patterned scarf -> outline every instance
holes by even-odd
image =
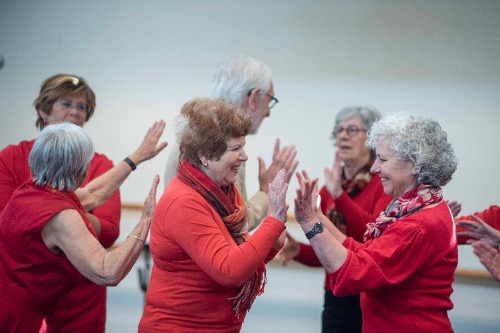
[[[362,191],[365,186],[369,183],[373,175],[370,173],[370,169],[374,161],[370,160],[369,162],[356,172],[354,176],[350,179],[347,179],[345,175],[345,170],[343,170],[342,175],[342,179],[341,186],[343,190],[347,193],[349,197],[353,198]],[[329,219],[343,234],[347,234],[347,225],[346,220],[344,216],[336,207],[333,200],[327,209],[327,215]]]
[[[205,173],[188,162],[184,161],[178,166],[178,176],[180,180],[198,192],[217,212],[222,219],[226,227],[235,241],[239,245],[248,239],[249,235],[248,230],[248,225],[246,219],[247,210],[241,197],[233,184],[223,188],[219,186],[208,177]],[[243,286],[239,294],[232,299],[234,304],[234,310],[237,316],[244,312],[249,310],[256,297],[264,292],[264,287],[266,283],[266,270],[263,262],[255,273]]]
[[[386,209],[386,210],[381,213],[374,223],[372,222],[367,224],[367,229],[363,237],[363,242],[372,239],[380,237],[384,231],[388,226],[402,218],[419,211],[425,207],[443,201],[442,188],[429,185],[420,184],[419,186],[405,193],[397,199],[393,199]]]

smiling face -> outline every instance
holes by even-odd
[[[83,92],[80,94],[63,96],[53,103],[50,114],[40,110],[38,111],[40,116],[45,120],[45,125],[49,125],[62,122],[71,122],[82,127],[86,120],[88,107],[86,96]]]
[[[334,130],[345,129],[336,135],[335,136],[335,143],[339,156],[344,162],[354,164],[365,163],[369,160],[370,150],[365,144],[367,138],[366,129],[364,129],[360,115],[356,115],[346,119],[338,123]],[[356,134],[352,129],[358,129]],[[351,129],[352,133],[350,135],[348,129]]]
[[[212,179],[218,186],[227,186],[234,183],[236,181],[239,168],[243,162],[247,161],[248,157],[244,149],[244,146],[246,142],[244,136],[236,138],[231,138],[226,141],[227,149],[218,160],[214,159],[208,160],[201,156],[202,164],[202,169],[208,177]],[[203,164],[208,164],[208,166],[203,166]]]
[[[381,139],[376,146],[376,153],[377,157],[373,165],[370,170],[371,173],[378,174],[382,182],[385,193],[394,197],[399,197],[406,192],[416,187],[417,184],[416,169],[411,161],[407,161],[403,162],[398,159],[395,154],[391,151],[389,142],[385,139]]]

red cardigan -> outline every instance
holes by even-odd
[[[278,251],[271,248],[285,228],[284,223],[268,216],[261,225],[252,235],[249,240],[238,246],[227,230],[221,218],[209,203],[193,189],[174,176],[160,199],[155,210],[151,227],[150,246],[154,264],[146,297],[144,312],[139,325],[139,332],[239,332],[245,317],[245,313],[237,317],[234,312],[232,298],[238,294],[242,285],[247,281],[261,264],[270,261]]]
[[[393,198],[385,193],[378,175],[373,175],[370,181],[356,197],[352,198],[344,191],[335,201],[328,192],[325,186],[320,191],[321,202],[320,207],[325,216],[329,210],[336,206],[345,217],[347,222],[347,236],[353,237],[357,241],[362,241],[363,235],[366,230],[366,224],[374,221],[387,206]],[[321,267],[321,264],[312,248],[309,244],[300,243],[300,251],[299,255],[295,260],[309,266],[317,267]],[[325,279],[325,288],[330,289],[330,284]]]
[[[0,215],[0,282],[0,332],[38,332],[44,317],[52,315],[60,298],[73,288],[82,277],[63,253],[57,254],[52,252],[45,244],[41,236],[41,232],[47,221],[62,210],[71,209],[76,210],[86,222],[90,232],[96,237],[95,232],[86,216],[77,197],[72,193],[51,192],[43,189],[31,182],[27,182],[15,191],[10,201]]]
[[[101,333],[105,331],[106,309],[106,287],[99,286],[86,279],[82,279],[76,287],[61,299],[56,311],[47,321],[50,330],[58,331],[73,331],[78,329],[82,331]],[[16,145],[9,145],[0,152],[0,212],[2,211],[16,189],[31,178],[31,173],[28,162],[29,154],[34,144],[34,140],[30,141],[23,141]],[[101,224],[101,229],[99,240],[104,247],[109,247],[115,242],[119,235],[119,227],[121,208],[120,194],[117,190],[103,205],[91,211],[99,220]],[[91,161],[86,179],[82,187],[86,186],[88,182],[101,175],[113,167],[113,163],[104,155],[95,153]]]
[[[349,237],[342,244],[349,250],[347,259],[341,268],[330,276],[332,292],[337,296],[342,296],[361,293],[361,305],[363,320],[363,332],[453,332],[447,312],[454,307],[450,298],[455,271],[458,261],[458,253],[455,226],[449,209],[445,201],[432,208],[422,210],[399,220],[388,227],[380,237],[362,244]]]

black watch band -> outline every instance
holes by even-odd
[[[316,234],[321,233],[324,231],[324,226],[321,222],[317,222],[311,230],[305,235],[307,239],[310,239],[316,235]]]

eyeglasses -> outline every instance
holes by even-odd
[[[345,128],[341,126],[336,127],[333,132],[333,134],[335,137],[340,135],[344,130],[346,131],[349,137],[353,137],[357,135],[360,131],[362,131],[366,132],[368,130],[352,125],[349,126]]]
[[[75,107],[78,111],[87,113],[89,110],[89,105],[85,103],[77,103],[74,105],[72,101],[68,100],[60,100],[56,103],[66,110],[69,111]]]
[[[268,105],[269,109],[272,109],[279,101],[278,99],[268,93],[265,94],[270,98],[269,104]]]
[[[268,93],[265,94],[270,98],[268,105],[268,108],[271,109],[280,101],[277,98],[272,95]],[[250,96],[252,92],[255,88],[252,88],[247,94],[248,98]]]

